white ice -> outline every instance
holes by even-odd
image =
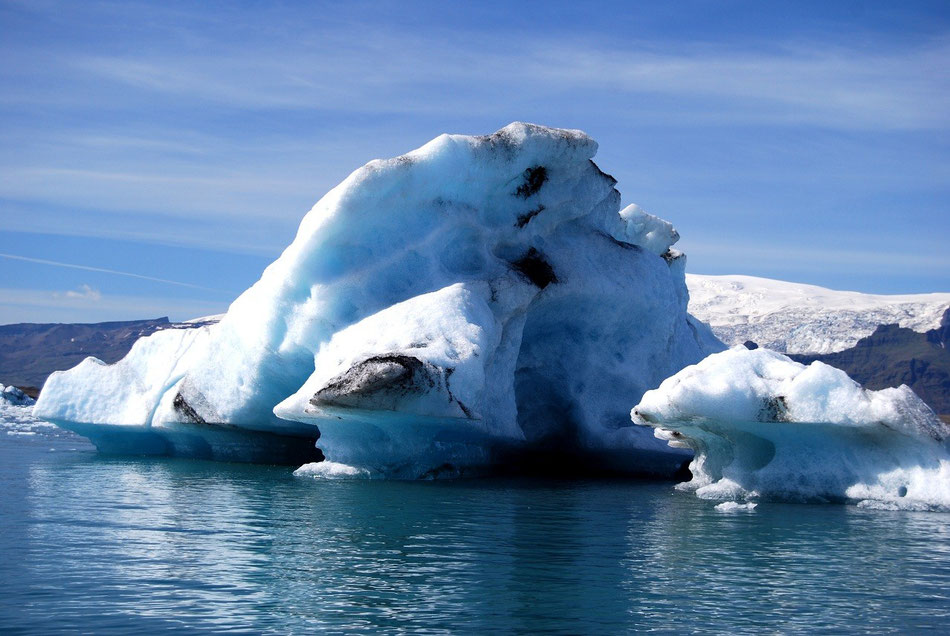
[[[8,435],[15,435],[32,436],[44,429],[53,428],[52,424],[36,419],[32,414],[34,400],[13,385],[5,386],[0,383],[0,429]]]
[[[368,479],[373,477],[369,470],[327,460],[305,464],[296,470],[293,474],[299,477],[309,477],[317,479],[339,480],[350,479]]]
[[[714,508],[718,511],[725,512],[753,512],[757,506],[756,502],[739,503],[732,501],[728,501],[717,504]]]
[[[876,391],[865,390],[839,370],[818,362],[805,366],[764,348],[750,351],[741,346],[711,356],[665,380],[658,388],[647,392],[632,412],[633,422],[655,428],[655,435],[675,447],[693,450],[696,455],[690,466],[692,480],[683,486],[703,498],[871,501],[911,509],[950,509],[950,429],[906,386]]]
[[[679,235],[671,223],[645,212],[639,205],[631,204],[618,212],[624,223],[622,230],[617,238],[622,241],[637,245],[659,256],[668,252],[673,244],[679,240]]]

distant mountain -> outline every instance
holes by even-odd
[[[752,341],[763,347],[786,353],[807,354],[824,354],[841,351],[854,347],[860,339],[872,335],[879,325],[894,324],[918,332],[924,332],[938,327],[945,310],[950,306],[950,293],[940,293],[905,295],[875,295],[828,289],[816,286],[748,276],[712,276],[687,274],[686,279],[690,294],[689,312],[711,326],[715,334],[729,346]]]
[[[85,324],[46,324],[20,323],[0,326],[0,383],[36,389],[42,386],[49,374],[56,370],[70,369],[88,356],[94,356],[108,363],[121,359],[129,350],[137,339],[163,329],[194,328],[217,321],[217,317],[210,317],[184,323],[171,323],[166,316],[158,319],[147,320]],[[28,390],[34,397],[37,390]]]
[[[950,310],[946,310],[938,328],[922,333],[893,324],[879,326],[871,335],[859,340],[854,347],[839,352],[822,355],[792,355],[791,357],[806,364],[818,360],[845,371],[855,380],[871,390],[907,384],[940,415],[950,415],[950,350],[947,345],[950,340]]]

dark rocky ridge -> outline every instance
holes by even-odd
[[[20,323],[0,326],[0,383],[18,386],[34,397],[52,371],[72,368],[88,356],[93,356],[107,363],[114,363],[126,355],[136,340],[160,330],[174,328],[195,328],[209,323],[171,323],[167,317],[148,320],[81,324],[56,323],[50,324]]]
[[[71,368],[90,355],[112,364],[124,356],[138,338],[169,328],[194,328],[208,323],[172,323],[164,317],[150,320],[80,324],[46,324],[22,323],[0,326],[0,384],[19,386],[30,396],[35,398],[46,379],[53,371]],[[806,364],[818,360],[843,370],[863,386],[874,390],[907,384],[932,408],[946,419],[950,419],[950,350],[947,345],[950,335],[950,308],[938,328],[922,334],[896,325],[882,325],[871,335],[861,340],[852,348],[831,354],[794,354],[789,357]],[[557,279],[546,269],[538,282],[543,286]],[[746,342],[747,347],[754,348],[756,343]]]
[[[806,364],[818,360],[845,371],[855,380],[867,388],[876,390],[906,384],[937,413],[943,416],[950,416],[950,351],[947,346],[950,335],[950,308],[944,314],[940,327],[923,333],[900,327],[896,324],[882,325],[871,335],[860,340],[854,347],[835,353],[819,355],[790,355],[791,358]]]

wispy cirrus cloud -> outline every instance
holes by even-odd
[[[557,95],[563,100],[580,91],[609,96],[613,102],[600,105],[606,109],[636,111],[659,121],[691,119],[704,123],[796,125],[808,124],[847,129],[947,129],[950,119],[943,107],[950,95],[950,40],[943,38],[904,48],[863,50],[822,43],[791,42],[763,51],[732,51],[722,45],[688,44],[671,54],[650,41],[601,43],[576,37],[573,41],[534,36],[513,41],[484,34],[455,39],[450,34],[421,40],[385,32],[364,33],[359,38],[337,32],[280,50],[239,48],[210,57],[197,52],[139,58],[92,56],[69,61],[76,70],[145,91],[244,108],[275,109],[345,109],[349,112],[421,114],[455,109],[472,116],[490,114],[497,104],[487,99],[472,99],[473,95],[509,97]],[[621,98],[625,96],[663,95],[680,99],[678,111],[643,109]]]
[[[119,55],[62,55],[48,68],[61,69],[87,90],[78,91],[98,106],[128,110],[139,107],[172,112],[236,112],[257,122],[246,131],[203,129],[151,117],[151,121],[55,131],[40,129],[10,140],[9,148],[29,148],[0,161],[0,197],[145,215],[157,213],[184,219],[270,218],[291,227],[320,195],[365,160],[386,154],[380,141],[406,139],[388,146],[395,155],[416,145],[441,129],[410,134],[411,126],[394,131],[381,117],[396,117],[417,122],[451,113],[454,120],[487,119],[499,126],[525,113],[544,122],[572,124],[579,110],[596,120],[677,129],[754,129],[763,126],[836,130],[845,135],[943,131],[950,127],[948,66],[950,39],[932,39],[915,45],[868,50],[824,43],[779,42],[764,52],[711,44],[685,44],[674,51],[647,40],[608,43],[577,37],[568,40],[532,35],[512,41],[485,32],[456,37],[449,33],[418,38],[362,25],[358,37],[344,24],[340,31],[311,32],[284,40],[254,39],[238,44],[227,42],[212,56],[203,48],[160,49]],[[882,182],[932,179],[925,170],[916,176],[884,167],[874,173],[858,172],[854,178]],[[269,121],[279,122],[289,117],[303,118],[297,134],[273,131]],[[718,170],[735,179],[735,166],[703,166],[709,180]],[[802,162],[799,171],[827,174],[827,165]],[[311,123],[338,117],[342,122],[311,131]],[[750,178],[758,172],[764,163],[741,167]],[[842,156],[842,171],[853,172]]]
[[[182,281],[178,281],[144,275],[131,272],[64,262],[4,253],[0,253],[0,258],[28,262],[43,265],[101,273],[137,279],[210,292],[229,295],[234,293],[225,290],[217,289]],[[84,285],[90,293],[98,293]],[[79,296],[70,296],[68,291],[65,297],[81,297]],[[84,297],[92,297],[88,295]]]
[[[442,132],[485,133],[518,119],[587,130],[602,144],[597,161],[619,179],[625,201],[639,203],[676,223],[696,264],[735,263],[736,271],[780,276],[810,267],[834,286],[834,273],[862,267],[914,281],[921,268],[940,269],[927,238],[946,233],[950,83],[950,25],[940,10],[932,21],[916,6],[871,7],[864,17],[817,3],[791,16],[765,3],[685,3],[673,9],[616,2],[597,7],[548,1],[537,16],[491,4],[423,6],[371,1],[332,6],[291,3],[65,2],[0,2],[5,33],[0,48],[0,217],[8,233],[94,237],[194,248],[238,258],[275,256],[292,238],[300,218],[321,195],[368,159],[402,154]],[[125,276],[88,277],[109,298]],[[815,245],[817,234],[839,251],[795,249]],[[116,269],[135,272],[136,264],[115,259]],[[14,236],[3,251],[21,253]],[[94,262],[72,254],[62,261]],[[167,278],[189,279],[182,269]]]

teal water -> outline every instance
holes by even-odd
[[[760,504],[754,513],[724,513],[665,482],[490,479],[450,482],[321,482],[293,477],[289,468],[174,460],[99,457],[82,439],[46,429],[25,435],[0,432],[0,633],[93,632],[341,632],[616,633],[651,630],[665,633],[950,632],[950,514],[867,510],[837,505]]]

